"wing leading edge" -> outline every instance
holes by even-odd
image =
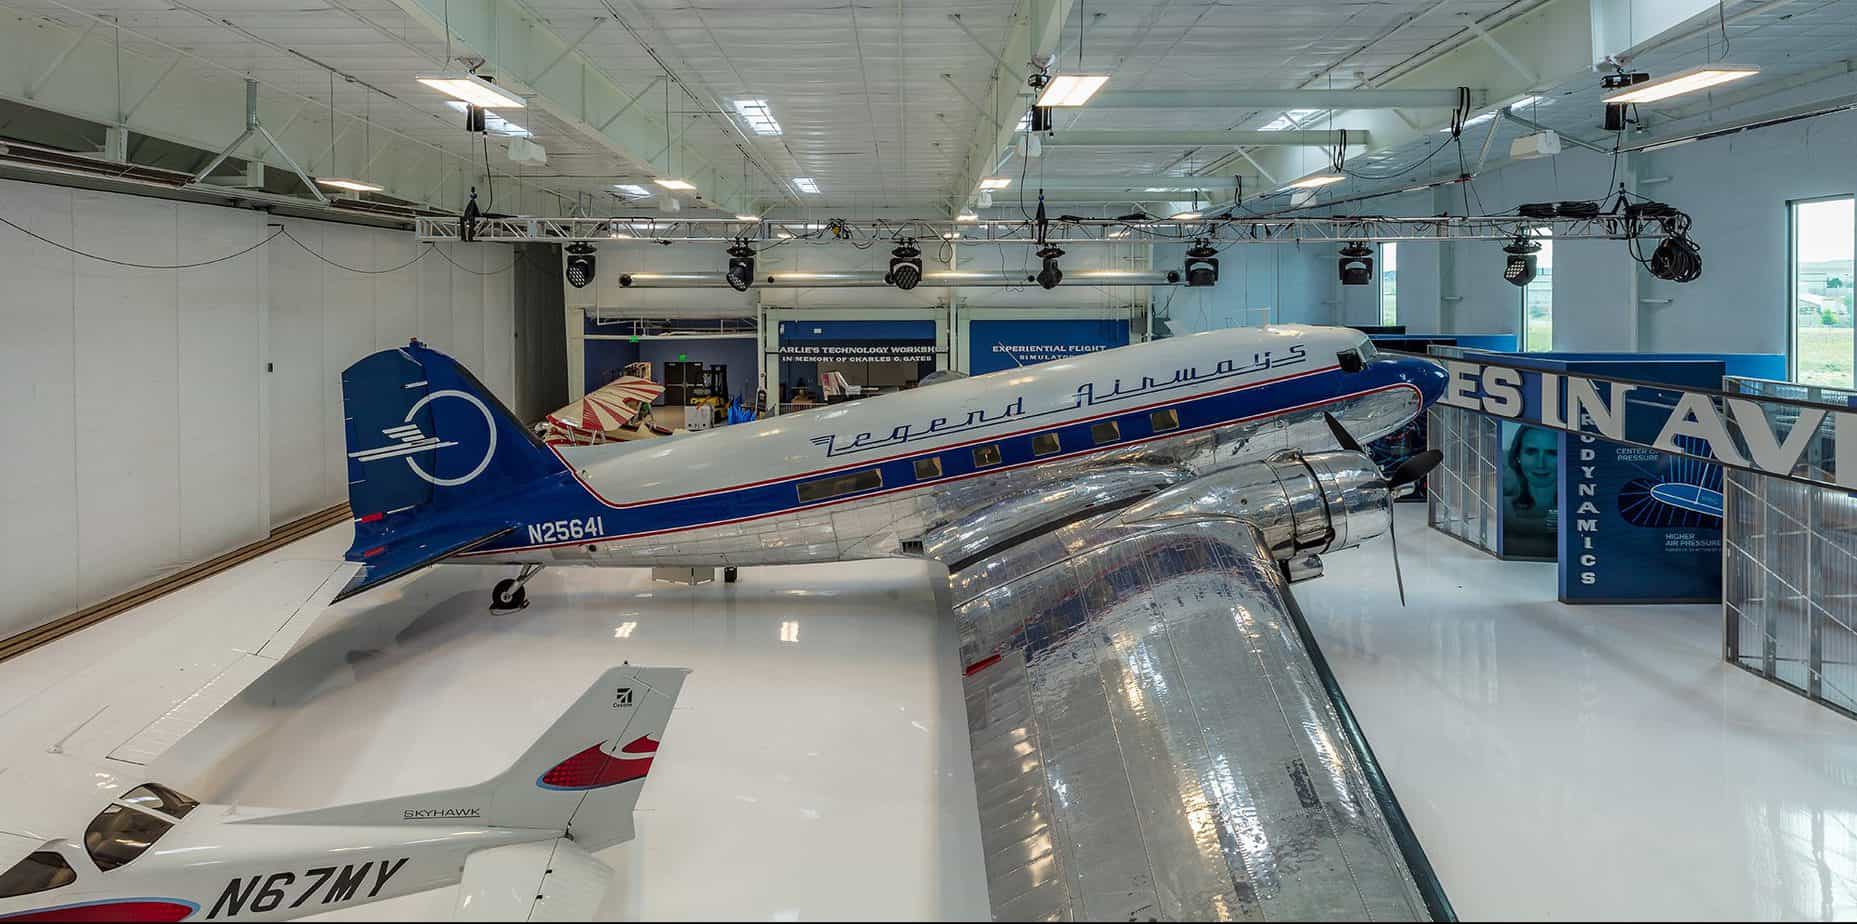
[[[1451,920],[1450,910],[1370,757],[1301,633],[1288,587],[1256,529],[1233,518],[1195,518],[1155,524],[1079,524],[1015,545],[952,575],[966,673],[965,688],[990,892],[995,919],[1240,919]]]

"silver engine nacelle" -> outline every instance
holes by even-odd
[[[1260,529],[1275,559],[1286,562],[1321,553],[1349,548],[1387,532],[1391,513],[1389,490],[1380,470],[1365,453],[1347,451],[1311,453],[1285,452],[1262,461],[1215,472],[1160,492],[1123,510],[1115,519],[1125,523],[1172,517],[1223,516],[1243,519]]]

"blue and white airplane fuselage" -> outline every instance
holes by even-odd
[[[1291,325],[1223,330],[1141,344],[711,430],[644,442],[567,447],[543,446],[453,360],[417,344],[368,356],[345,373],[351,491],[357,534],[348,558],[366,565],[345,596],[445,557],[486,564],[730,566],[848,560],[921,553],[920,539],[951,519],[1103,466],[1138,466],[1196,477],[1299,447],[1333,445],[1321,415],[1331,413],[1363,441],[1390,433],[1414,417],[1442,393],[1443,369],[1421,359],[1379,357],[1358,330]]]

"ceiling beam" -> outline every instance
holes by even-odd
[[[1027,179],[1027,185],[1052,190],[1132,190],[1144,192],[1189,192],[1193,190],[1236,190],[1241,181],[1233,176],[1125,175],[1064,175]],[[1244,178],[1243,184],[1248,188],[1256,188],[1255,177]]]
[[[1378,109],[1452,109],[1458,105],[1459,89],[1415,89],[1283,90],[1227,88],[1212,89],[1111,91],[1100,93],[1088,103],[1087,109],[1172,109],[1176,108],[1361,110]],[[1480,99],[1488,94],[1480,90],[1472,90],[1473,106],[1481,105]]]
[[[1332,146],[1345,140],[1349,145],[1369,143],[1370,135],[1366,130],[1293,130],[1271,131],[1219,130],[1177,131],[1110,131],[1088,130],[1058,132],[1044,138],[1042,144],[1048,147],[1188,147],[1251,146]]]

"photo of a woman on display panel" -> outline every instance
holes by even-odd
[[[1559,445],[1561,437],[1557,431],[1535,426],[1505,424],[1506,449],[1502,483],[1504,501],[1502,534],[1504,558],[1552,560],[1557,559]]]

